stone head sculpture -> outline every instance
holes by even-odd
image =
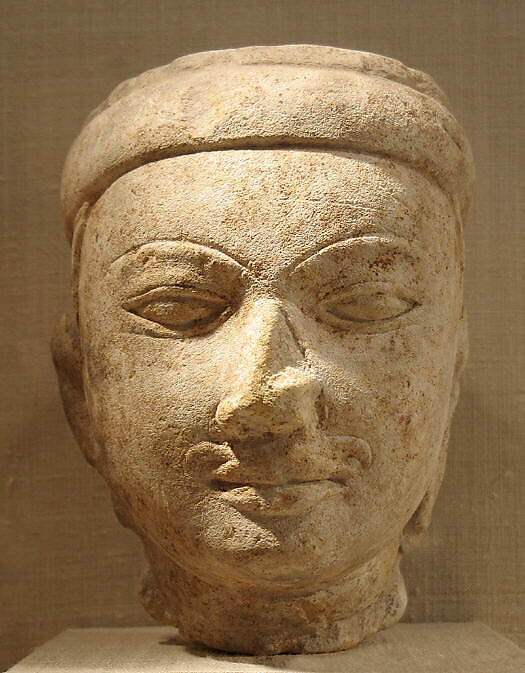
[[[176,625],[184,637],[220,649],[250,653],[321,652],[347,648],[401,618],[407,599],[399,567],[400,556],[427,526],[444,470],[447,436],[466,352],[466,330],[462,304],[463,228],[471,200],[473,167],[469,146],[441,91],[429,77],[382,56],[318,46],[245,47],[187,56],[121,84],[89,118],[69,153],[63,176],[62,206],[73,253],[73,316],[61,320],[54,337],[54,355],[67,415],[84,454],[108,482],[119,519],[142,538],[148,563],[141,596],[146,609],[158,620]]]

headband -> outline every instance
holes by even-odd
[[[233,149],[302,147],[365,152],[403,161],[431,175],[452,199],[462,223],[466,220],[472,197],[474,173],[470,146],[461,127],[449,110],[445,96],[429,76],[405,66],[396,60],[374,54],[314,45],[288,45],[282,46],[251,47],[193,54],[146,72],[119,85],[89,117],[69,152],[63,172],[61,198],[66,231],[71,240],[77,212],[84,203],[92,204],[120,176],[146,163],[196,152]]]

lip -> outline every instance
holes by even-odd
[[[315,481],[293,482],[278,485],[256,484],[236,484],[215,480],[209,486],[217,493],[219,498],[240,510],[254,514],[281,516],[287,516],[305,511],[327,497],[332,496],[340,492],[344,486],[340,483],[329,479]]]

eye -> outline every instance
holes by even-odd
[[[382,323],[397,318],[407,313],[417,306],[417,302],[403,298],[392,289],[368,287],[361,285],[330,297],[322,301],[319,307],[320,316],[327,323],[343,329],[351,329],[355,324]]]
[[[230,305],[226,300],[211,292],[191,287],[175,286],[161,286],[129,299],[123,306],[128,311],[140,317],[163,326],[176,332],[197,334],[201,334],[212,329],[224,315]]]

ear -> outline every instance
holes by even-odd
[[[463,309],[459,324],[457,342],[456,357],[452,385],[449,402],[447,425],[443,438],[437,465],[431,482],[425,494],[418,507],[404,528],[400,550],[402,554],[412,549],[417,543],[430,524],[432,513],[445,471],[450,428],[453,414],[456,407],[459,395],[459,381],[467,360],[469,351],[467,319],[465,310]]]
[[[79,334],[77,325],[70,315],[64,314],[57,322],[52,336],[51,345],[53,360],[57,374],[61,396],[66,416],[76,439],[85,457],[90,464],[95,465],[98,461],[100,453],[100,448],[94,437],[88,412],[84,390],[82,372],[82,359]]]

